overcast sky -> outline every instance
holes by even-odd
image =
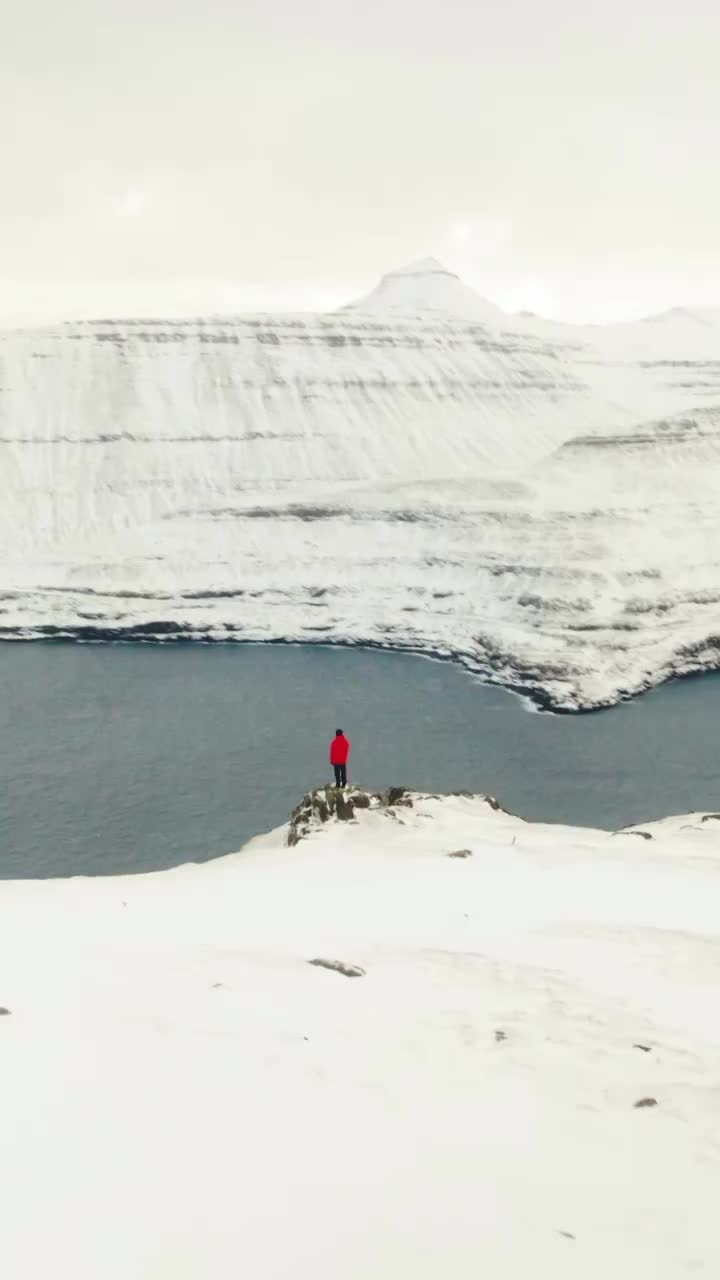
[[[651,312],[676,303],[720,302],[720,73],[720,5],[714,0],[294,0],[3,0],[0,48],[0,323],[76,315],[331,306],[369,290],[382,272],[431,254],[495,302],[567,318],[602,320]]]

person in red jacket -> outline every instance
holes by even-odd
[[[330,745],[330,762],[334,769],[336,787],[345,787],[347,783],[347,764],[350,752],[350,741],[344,734],[342,729],[336,729],[335,735]]]

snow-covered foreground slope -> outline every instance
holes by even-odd
[[[99,638],[134,635],[368,643],[446,653],[557,708],[601,705],[678,672],[718,665],[720,622],[720,311],[677,311],[633,325],[577,327],[504,314],[430,259],[387,277],[373,294],[336,314],[169,321],[102,321],[0,335],[0,636],[69,634]]]
[[[720,873],[720,825],[697,814],[651,825],[642,836],[524,824],[478,798],[412,796],[413,805],[360,811],[357,822],[320,824],[294,848],[286,847],[287,828],[252,842],[241,855],[161,874],[118,879],[6,884],[0,889],[0,999],[10,1012],[0,1020],[4,1113],[0,1192],[3,1207],[2,1272],[14,1280],[221,1280],[246,1274],[258,1280],[398,1279],[497,1280],[717,1275],[720,1265],[717,1201],[720,1155],[717,893]],[[336,959],[366,971],[355,979],[307,962]]]

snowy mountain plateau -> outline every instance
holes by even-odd
[[[670,675],[720,666],[720,310],[674,311],[639,323],[590,328],[501,312],[431,259],[386,277],[371,295],[335,313],[162,320],[102,320],[0,334],[0,637],[44,637],[310,641],[376,645],[453,657],[492,680],[524,691],[542,705],[569,710],[610,704]]]
[[[354,794],[354,820],[314,820],[293,848],[288,826],[252,841],[240,854],[148,875],[5,882],[0,900],[0,1040],[7,1105],[3,1123],[3,1273],[10,1280],[194,1280],[249,1275],[255,1280],[397,1280],[476,1280],[712,1277],[720,1268],[717,1197],[720,1151],[717,893],[720,847],[719,815],[697,813],[618,833],[522,822],[483,796],[408,794],[398,788],[381,799]],[[312,799],[318,813],[332,795],[324,790]]]

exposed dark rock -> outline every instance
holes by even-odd
[[[635,836],[648,840],[652,840],[654,838],[651,832],[632,830],[621,830],[623,829],[611,833],[612,836],[618,835]]]
[[[447,856],[450,858],[467,858],[472,856],[472,851],[466,848],[449,852]]]
[[[316,801],[315,810],[321,822],[327,822],[331,814],[330,804],[320,796],[318,796]]]
[[[391,786],[386,791],[381,794],[381,802],[388,807],[403,805],[408,807],[412,807],[412,800],[409,795],[406,788],[397,786]]]
[[[494,811],[507,812],[496,798],[490,795],[486,795],[484,798],[487,803]]]
[[[497,798],[491,795],[483,795],[480,793],[475,793],[465,790],[459,790],[448,794],[455,798],[466,798],[468,799],[481,798],[487,803],[489,807],[495,811],[506,813],[507,812],[497,799]]]
[[[507,1040],[507,1034],[504,1030],[497,1029],[495,1032],[495,1040],[499,1043]]]
[[[701,821],[703,823],[712,820],[720,820],[720,813],[710,813],[702,816]]]
[[[296,821],[306,814],[309,816],[312,808],[310,795],[306,795],[300,803],[295,808],[292,812],[290,820],[292,822]]]
[[[646,1045],[641,1043],[634,1043],[633,1047],[643,1052],[647,1053],[651,1052],[651,1046]]]
[[[336,798],[335,812],[339,821],[350,821],[354,816],[354,801],[353,796],[339,791]]]
[[[8,1008],[4,1007],[0,1007],[0,1016],[9,1016],[11,1012]]]
[[[358,790],[351,786],[345,789],[329,785],[306,794],[291,815],[287,840],[288,845],[293,847],[305,836],[309,834],[313,823],[325,824],[333,818],[343,821],[352,820],[356,809],[368,809],[374,804],[381,804],[380,797],[374,794]]]
[[[382,809],[388,817],[402,821],[396,810],[400,808],[412,808],[414,803],[412,794],[406,787],[392,786],[379,793],[366,791],[351,785],[346,788],[339,788],[330,784],[307,793],[291,813],[287,838],[287,844],[292,848],[313,829],[313,825],[325,824],[332,819],[351,822],[358,810]],[[505,812],[493,796],[483,797],[491,808]],[[472,850],[458,850],[448,853],[452,857],[472,857]],[[432,818],[433,814],[424,813],[420,816]],[[440,796],[430,797],[439,800]]]
[[[320,958],[316,958],[307,962],[312,965],[335,971],[347,977],[354,977],[365,976],[365,970],[359,966],[348,964],[342,961]]]
[[[644,1097],[635,1102],[634,1107],[636,1109],[654,1107],[658,1104],[656,1099],[652,1097]]]

